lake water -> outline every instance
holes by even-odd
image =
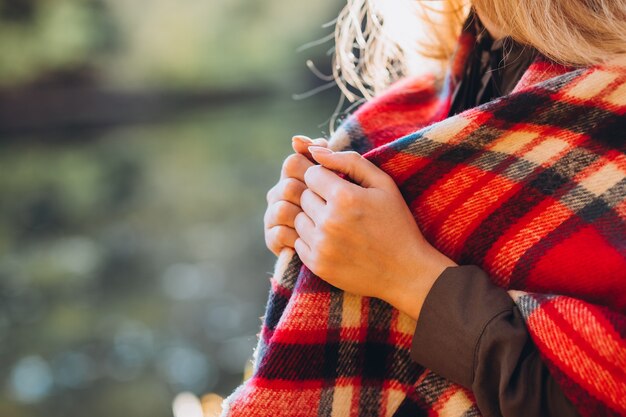
[[[0,157],[0,376],[0,416],[94,417],[127,416],[171,416],[171,401],[180,391],[230,393],[240,382],[259,330],[274,257],[264,246],[262,225],[266,191],[277,181],[282,160],[291,152],[291,136],[297,132],[315,136],[328,131],[326,120],[333,111],[334,101],[317,98],[296,102],[286,99],[272,99],[191,112],[149,125],[123,127],[97,132],[68,134],[67,138],[9,138],[2,142]]]

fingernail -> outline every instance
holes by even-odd
[[[302,143],[306,144],[310,144],[314,142],[309,138],[305,136],[301,135],[297,135],[292,138],[292,141],[296,140],[301,142]]]
[[[329,154],[333,153],[333,151],[327,148],[318,146],[311,146],[307,149],[313,154]]]

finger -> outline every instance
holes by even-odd
[[[266,198],[269,205],[276,202],[276,201],[283,200],[290,202],[297,205],[300,205],[301,194],[307,187],[303,181],[293,178],[286,178],[281,180],[267,192]]]
[[[326,148],[313,146],[308,149],[315,160],[325,167],[337,172],[345,174],[350,178],[363,187],[368,188],[383,188],[389,185],[391,179],[387,174],[374,164],[355,151],[350,151],[334,152]]]
[[[284,247],[290,247],[295,249],[295,242],[298,237],[297,232],[292,228],[281,225],[270,228],[266,234],[266,244],[270,250],[277,256]]]
[[[301,135],[297,135],[292,138],[292,147],[295,152],[302,154],[308,153],[308,146],[313,146],[313,141],[311,138]]]
[[[314,165],[307,157],[303,155],[298,153],[294,153],[287,156],[284,161],[282,166],[280,179],[289,178],[287,177],[298,179],[303,182],[304,174],[308,168]]]
[[[315,138],[317,139],[313,139],[313,145],[316,146],[320,146],[328,148],[329,146],[329,142],[327,139],[323,138]]]
[[[308,169],[304,176],[304,181],[307,187],[318,195],[327,202],[335,199],[339,195],[348,191],[357,192],[363,188],[347,180],[342,178],[334,172],[320,165],[316,165]]]
[[[307,214],[301,211],[295,218],[294,223],[294,227],[300,239],[302,239],[307,246],[311,247],[314,239],[315,227],[314,223],[311,218],[309,218]]]
[[[303,210],[299,206],[283,200],[279,200],[268,208],[264,219],[266,228],[268,229],[277,225],[286,225],[284,226],[294,227],[295,216]]]
[[[294,244],[294,248],[300,259],[304,265],[311,265],[311,260],[312,250],[301,238],[297,238]]]
[[[310,189],[306,188],[303,192],[301,198],[301,207],[305,214],[310,217],[315,224],[320,224],[325,212],[326,203],[320,196]]]
[[[323,138],[311,139],[305,136],[297,135],[292,138],[292,146],[295,152],[299,153],[305,156],[310,160],[315,163],[314,159],[308,150],[308,146],[317,146],[328,147],[328,141]]]

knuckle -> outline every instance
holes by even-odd
[[[275,205],[276,219],[281,224],[288,220],[292,211],[292,207],[291,203],[283,200],[279,200]]]
[[[320,219],[318,226],[322,233],[320,234],[321,244],[326,243],[327,236],[332,233],[337,229],[337,225],[332,216],[327,216]]]
[[[276,231],[272,229],[271,229],[266,232],[265,237],[265,242],[269,250],[275,253],[278,251],[279,247],[276,237]]]
[[[286,176],[290,176],[297,173],[303,161],[304,156],[298,153],[294,153],[286,157],[283,163],[282,167],[282,171]]]
[[[290,154],[285,158],[283,162],[281,171],[284,173],[286,173],[290,170],[294,163],[295,155],[297,154]]]
[[[315,138],[317,139],[313,139],[313,143],[317,146],[326,146],[328,145],[328,141],[324,138]]]
[[[345,156],[347,159],[349,164],[353,164],[360,160],[363,157],[358,152],[354,151],[345,151]]]
[[[306,188],[308,189],[303,190],[301,195],[300,197],[301,201],[309,200],[312,196],[312,192],[313,193],[310,189]]]
[[[275,237],[277,242],[279,243],[283,243],[286,239],[288,235],[288,229],[284,226],[277,226],[276,228]]]
[[[275,185],[267,191],[266,196],[266,201],[268,204],[272,202],[274,200],[274,196],[276,189],[276,185]]]
[[[397,188],[397,186],[393,178],[386,173],[382,172],[378,177],[379,177],[379,181],[383,184],[385,189],[393,188]]]
[[[264,228],[267,231],[269,224],[271,214],[271,210],[269,205],[268,207],[264,213],[263,220]]]
[[[309,167],[304,174],[304,179],[307,184],[318,176],[323,168],[322,166],[318,165],[314,165],[310,167]]]
[[[287,200],[292,201],[297,201],[300,196],[303,187],[302,182],[294,178],[286,178],[283,182],[282,193],[281,197]]]
[[[323,233],[319,233],[315,240],[312,244],[312,248],[314,248],[315,252],[320,258],[321,260],[322,256],[326,253],[327,240],[327,236],[326,238],[325,233],[321,232]]]
[[[362,158],[362,155],[355,151],[346,151],[346,154],[348,169],[352,174],[355,169],[355,168]]]
[[[294,240],[294,249],[299,252],[302,253],[303,243],[302,239],[298,237]]]
[[[330,246],[331,246],[332,242],[331,234],[326,230],[320,227],[320,231],[316,235],[315,240],[313,244],[317,250],[315,251],[321,255],[326,255]]]
[[[300,212],[298,213],[297,213],[294,219],[294,227],[299,228],[303,225],[304,217],[305,216],[304,212]]]
[[[345,189],[339,189],[335,190],[335,194],[334,199],[337,205],[342,208],[346,208],[355,206],[358,202],[355,193],[351,190],[343,188]]]
[[[332,186],[328,188],[329,203],[331,203],[331,206],[335,205],[335,204],[340,197],[342,193],[341,187],[333,186]]]
[[[297,217],[298,217],[301,224],[305,224],[309,222],[310,221],[307,214],[305,212],[301,211],[297,213]]]
[[[303,179],[306,185],[309,185],[311,181],[314,177],[314,174],[313,169],[316,167],[314,166],[309,168],[304,172]]]

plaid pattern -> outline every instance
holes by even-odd
[[[560,67],[540,57],[532,64],[512,94],[445,120],[452,91],[473,40],[471,33],[464,33],[449,75],[440,83],[430,76],[404,80],[391,88],[386,94],[361,107],[331,138],[331,147],[337,150],[356,149],[395,179],[427,240],[458,263],[480,265],[499,286],[526,291],[516,300],[536,344],[553,375],[583,416],[626,415],[626,80],[626,62],[622,60],[583,69]],[[278,258],[255,356],[253,376],[225,400],[223,416],[329,416],[480,416],[471,393],[411,361],[409,354],[415,321],[380,300],[344,293],[313,275],[290,249],[285,249]]]

